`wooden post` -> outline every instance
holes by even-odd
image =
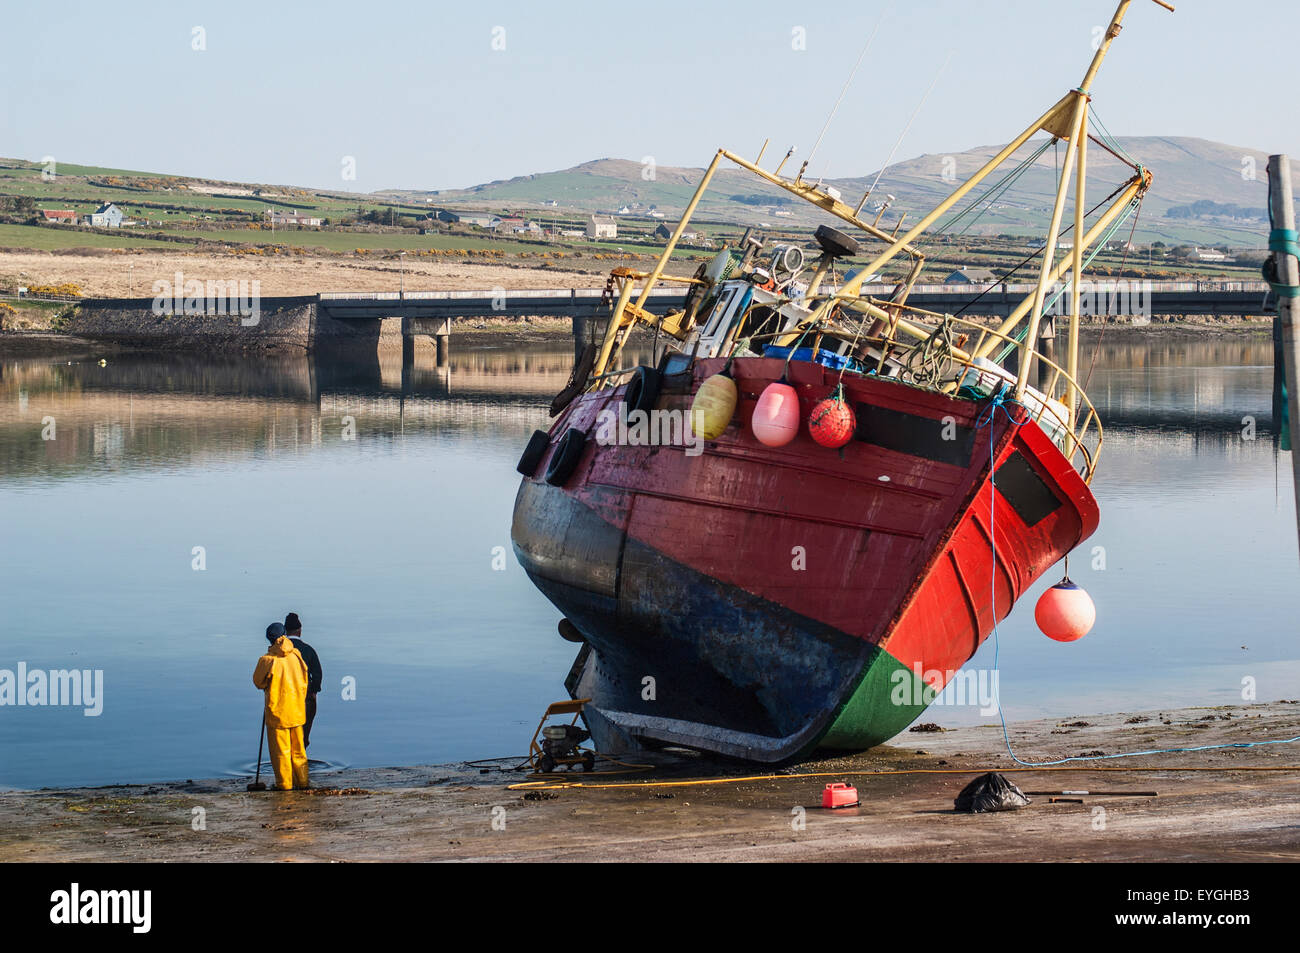
[[[570,303],[575,365],[580,359],[589,338],[589,317],[584,313],[580,313],[576,298],[576,289],[571,289],[571,296]]]
[[[1296,321],[1297,298],[1278,295],[1278,310],[1281,329],[1281,341],[1286,378],[1294,488],[1296,500],[1297,529],[1300,534],[1300,375],[1300,340],[1297,336]],[[1268,161],[1269,205],[1273,228],[1294,231],[1296,226],[1289,157],[1283,155],[1271,155]],[[1283,285],[1300,286],[1300,263],[1294,255],[1276,250],[1273,254],[1278,282]]]

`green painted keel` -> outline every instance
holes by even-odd
[[[817,745],[822,748],[861,750],[884,743],[901,732],[926,710],[939,692],[927,685],[910,669],[885,650],[879,650],[865,668],[863,676],[831,727]]]

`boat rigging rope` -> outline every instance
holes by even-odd
[[[1088,372],[1079,390],[1086,392],[1095,368],[1098,357],[1101,352],[1108,328],[1108,324],[1102,324],[1101,332],[1096,343],[1093,347]],[[1144,195],[1134,199],[1138,204],[1130,234],[1121,263],[1120,270],[1122,275],[1132,243],[1140,216]],[[1101,244],[1105,244],[1104,240]]]
[[[1056,139],[1047,139],[1015,167],[1010,170],[1000,179],[992,184],[953,217],[934,230],[931,234],[935,236],[941,236],[947,233],[967,216],[982,205],[984,206],[956,235],[964,234],[991,208],[992,204],[1010,189],[1036,162]]]
[[[979,294],[954,313],[954,317],[959,316],[977,303],[988,294],[998,285],[1005,282],[1046,250],[1046,245],[1042,249],[1037,249],[1023,259],[997,282],[992,283]],[[1125,187],[1127,183],[1123,183],[1110,194],[1085,214],[1085,218],[1092,215],[1107,203]],[[1061,232],[1061,236],[1069,234],[1074,227],[1072,222]]]
[[[1000,408],[1014,429],[1022,426],[1031,419],[1024,405],[1006,395],[1010,385],[1004,381],[975,422],[976,431],[987,425],[989,431],[990,475],[989,533],[991,552],[990,599],[993,621],[992,637],[994,641],[993,686],[994,701],[997,707],[1005,746],[1009,756],[1016,764],[1026,768],[1043,768],[1075,762],[1088,762],[1175,753],[1185,753],[1223,749],[1237,749],[1300,742],[1300,736],[1252,742],[1242,742],[1145,750],[1104,755],[1084,755],[1044,761],[1027,761],[1020,758],[1012,748],[1004,710],[1001,704],[998,675],[999,671],[1000,644],[997,617],[996,594],[997,558],[995,510],[997,496],[993,422]],[[1025,413],[1020,420],[1007,406],[1019,407]]]
[[[955,345],[952,334],[952,323],[946,315],[939,326],[920,344],[909,351],[905,361],[905,366],[914,384],[923,387],[932,386],[940,380],[952,360],[952,355]]]
[[[1268,250],[1300,258],[1300,245],[1297,240],[1300,235],[1297,230],[1278,228],[1270,223],[1271,227],[1268,244]],[[1270,278],[1267,270],[1265,274],[1271,289],[1279,298],[1285,297],[1289,298],[1300,297],[1300,286],[1289,285],[1277,282],[1271,279],[1279,276],[1274,272]]]
[[[1116,219],[1096,243],[1082,266],[1086,269],[1101,252],[1114,235],[1128,218],[1136,209],[1140,209],[1141,199],[1134,199],[1126,210],[1120,215]],[[1017,333],[995,359],[995,363],[999,363],[1023,341],[1028,329],[1028,324]],[[1069,285],[1064,284],[1048,299],[1044,301],[1043,312],[1047,313],[1065,293]],[[1088,385],[1084,382],[1083,389]],[[1133,225],[1136,227],[1136,217]],[[1096,352],[1094,349],[1094,364]]]
[[[1272,201],[1268,205],[1270,231],[1267,248],[1272,252],[1300,258],[1300,234],[1294,229],[1285,229],[1277,226],[1273,214]],[[1291,298],[1300,297],[1300,286],[1289,285],[1277,281],[1281,274],[1278,263],[1271,257],[1264,262],[1263,274],[1271,289],[1278,298]]]
[[[1135,169],[1141,170],[1141,165],[1120,145],[1118,141],[1109,131],[1094,107],[1088,106],[1088,117],[1089,121],[1097,132],[1100,144],[1118,158],[1126,162]]]

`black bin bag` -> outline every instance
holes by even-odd
[[[954,801],[955,811],[965,813],[980,813],[1015,810],[1029,804],[1030,800],[1012,783],[999,773],[987,773],[976,778],[963,789]]]

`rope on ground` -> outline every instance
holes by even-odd
[[[662,781],[644,781],[607,784],[603,783],[533,781],[519,782],[507,786],[507,790],[550,790],[570,788],[605,789],[659,787],[681,787],[823,778],[838,778],[876,776],[929,775],[967,775],[991,772],[1008,773],[1064,772],[1073,773],[1169,773],[1300,772],[1300,765],[1269,766],[1190,766],[1186,767],[1110,766],[1066,767],[1028,765],[1015,767],[977,766],[958,768],[924,768],[806,772]]]

